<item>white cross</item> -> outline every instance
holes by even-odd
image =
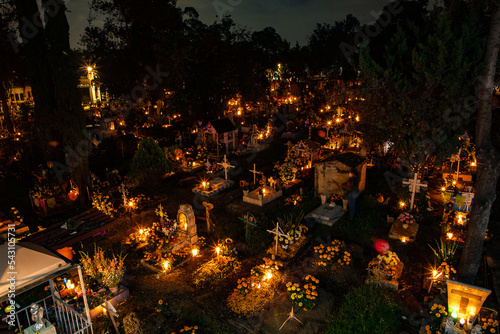
[[[268,180],[269,184],[270,182],[270,186],[273,190],[274,189],[274,185],[278,182],[272,177],[271,176]]]
[[[229,168],[233,168],[236,167],[231,165],[227,162],[226,155],[224,155],[224,162],[222,163],[218,163],[218,165],[220,165],[224,168],[225,172],[225,180],[227,180],[227,171]]]
[[[126,199],[127,194],[128,196],[128,191],[125,186],[124,183],[121,183],[120,187],[119,185],[119,190],[122,195],[122,197]]]
[[[416,192],[420,192],[420,187],[427,188],[427,182],[425,181],[421,183],[420,184],[420,180],[418,180],[418,172],[414,172],[414,178],[411,180],[405,179],[404,178],[402,183],[405,185],[409,185],[409,189],[412,193],[411,198],[410,211],[412,211],[413,210],[415,195]]]
[[[254,169],[249,171],[251,172],[255,175],[253,176],[254,178],[254,185],[256,182],[256,174],[262,174],[262,172],[258,172],[256,169],[256,165],[254,162]]]
[[[211,172],[211,168],[212,164],[209,162],[209,158],[207,158],[207,160],[205,164],[204,164],[206,167],[208,172]]]
[[[287,236],[289,235],[284,234],[283,230],[279,227],[279,223],[277,223],[276,226],[276,228],[272,230],[267,230],[267,232],[274,234],[275,234],[275,251],[273,255],[272,253],[272,260],[275,260],[277,254],[278,248],[278,243],[279,237],[284,237],[288,239],[288,240],[291,239]]]

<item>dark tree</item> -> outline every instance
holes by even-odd
[[[42,13],[40,13],[36,0],[15,0],[20,33],[23,40],[23,50],[25,55],[29,78],[35,103],[35,113],[36,137],[47,161],[53,161],[59,177],[68,171],[74,184],[78,185],[81,194],[80,198],[82,205],[87,198],[86,193],[88,182],[88,158],[89,142],[86,138],[85,119],[77,86],[78,82],[77,71],[78,66],[74,61],[74,57],[69,46],[69,26],[65,15],[66,7],[63,1],[55,1],[42,0]],[[32,29],[31,34],[27,34],[26,22],[31,19]],[[44,22],[44,26],[36,25],[32,22]]]

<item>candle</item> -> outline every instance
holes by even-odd
[[[217,258],[217,262],[219,262],[219,260],[220,248],[218,247],[216,247]]]
[[[461,320],[460,318],[460,328],[463,329],[465,322],[466,321],[462,318]]]

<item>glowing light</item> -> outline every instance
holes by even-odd
[[[458,184],[457,183],[457,181],[455,180],[451,183],[454,185]]]
[[[401,239],[402,243],[406,243],[407,240],[406,237],[402,237]]]
[[[184,226],[184,230],[187,231],[188,227],[187,223],[185,223]]]
[[[359,117],[359,116],[355,116],[357,117],[355,119],[358,123],[360,118]]]
[[[452,239],[453,237],[453,233],[450,232],[448,233],[447,234],[448,239]]]
[[[272,278],[273,277],[272,273],[268,271],[266,274],[266,279],[268,279],[268,280]]]
[[[266,193],[266,189],[264,187],[262,190],[263,195],[264,197]]]
[[[164,261],[163,264],[164,269],[167,270],[168,270],[170,265],[169,261]]]
[[[435,279],[437,276],[437,270],[433,270],[432,273],[432,275]]]
[[[202,183],[203,188],[206,188],[206,183],[204,180]]]
[[[340,118],[337,118],[336,121],[338,123],[341,121]]]
[[[328,121],[327,124],[330,125],[331,125],[331,121]]]
[[[463,318],[461,319],[460,320],[460,328],[464,328],[463,327],[465,323],[465,320]]]
[[[476,166],[476,164],[477,163],[473,162],[472,161],[471,166]]]
[[[402,201],[399,202],[400,207],[402,207],[402,209],[405,205],[406,204]]]
[[[451,314],[452,317],[456,319],[458,315],[456,310],[453,310]]]
[[[88,65],[87,70],[89,73],[92,72],[93,68],[89,66]]]
[[[198,249],[197,248],[193,248],[192,251],[193,258],[194,256],[195,258],[198,254]]]
[[[144,234],[144,230],[142,229],[140,229],[139,232],[140,235]]]
[[[446,187],[442,187],[441,189],[443,192],[446,191]]]
[[[216,252],[218,256],[220,252],[220,247],[216,247]]]
[[[134,205],[134,202],[133,201],[129,201],[128,205],[131,207],[135,206]]]

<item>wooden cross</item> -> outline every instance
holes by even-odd
[[[125,186],[123,182],[122,182],[120,186],[119,187],[119,191],[122,195],[123,201],[124,201],[124,205],[126,205],[127,199],[128,191]]]
[[[274,185],[278,182],[272,177],[271,176],[268,180],[268,181],[270,185],[271,189],[274,189]]]
[[[210,174],[212,165],[209,161],[209,159],[207,156],[207,160],[205,164],[204,164],[206,167],[208,172],[209,172]]]
[[[163,208],[161,204],[157,207],[159,208],[155,210],[155,212],[160,218],[160,222],[163,222],[164,221],[164,217],[168,216],[166,214],[163,210]]]
[[[222,163],[218,163],[218,165],[220,165],[224,168],[225,172],[225,179],[227,182],[227,170],[230,168],[234,168],[236,167],[231,165],[227,162],[226,155],[224,155],[224,162]]]
[[[272,230],[267,230],[267,232],[274,234],[275,234],[275,251],[273,255],[272,253],[272,260],[275,260],[278,250],[278,243],[279,237],[284,237],[288,239],[290,238],[285,234],[284,234],[283,230],[279,227],[279,223],[277,223],[276,226],[276,228]]]
[[[245,229],[246,227],[245,239],[248,244],[249,232],[249,225],[252,226],[256,227],[256,220],[254,216],[249,212],[247,212],[247,214],[242,217],[238,217],[238,219],[242,220],[246,224]]]
[[[303,325],[303,324],[299,319],[295,317],[295,314],[292,306],[291,312],[288,314],[288,318],[285,321],[281,326],[279,329],[280,331],[286,323],[290,320],[293,319],[297,321]]]
[[[214,205],[208,202],[204,202],[202,203],[206,210],[206,214],[207,228],[207,232],[210,232],[210,215],[209,211],[213,209]]]
[[[256,165],[254,162],[254,169],[249,171],[253,173],[254,183],[255,185],[256,183],[256,174],[263,174],[262,172],[258,172],[256,169]]]
[[[425,181],[421,183],[420,184],[420,180],[418,180],[418,172],[416,172],[415,171],[413,180],[403,179],[403,184],[405,185],[409,185],[409,188],[412,194],[411,197],[410,211],[412,211],[413,210],[415,195],[416,192],[420,192],[420,187],[427,188],[427,182]]]

